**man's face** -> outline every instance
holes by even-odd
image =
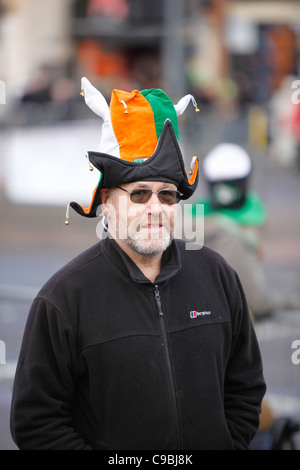
[[[176,186],[170,183],[143,181],[120,185],[120,187],[109,190],[104,212],[106,213],[108,222],[109,230],[113,237],[116,237],[137,253],[146,256],[153,256],[163,252],[170,244],[174,236],[174,230],[176,218],[177,204],[169,205],[165,203],[163,198],[159,199],[158,191],[165,190],[177,191]],[[136,198],[129,194],[138,189],[147,189],[153,191],[152,195],[148,200],[141,203],[133,202]],[[142,192],[135,194],[139,196],[144,193]]]

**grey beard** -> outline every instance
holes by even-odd
[[[169,247],[172,242],[174,238],[171,234],[169,240],[162,240],[166,243],[159,245],[161,246],[152,246],[142,245],[140,241],[140,240],[127,239],[123,240],[124,243],[134,251],[138,254],[146,257],[150,257],[155,256],[162,253]]]

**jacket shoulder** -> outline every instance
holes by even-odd
[[[230,290],[238,287],[239,281],[237,273],[222,255],[210,248],[204,245],[203,246],[199,245],[197,249],[192,249],[183,241],[179,241],[178,247],[179,249],[182,267],[182,271],[186,277],[190,279],[195,278],[200,279],[204,282],[213,282],[216,286],[220,280],[224,288],[228,288]]]
[[[101,241],[81,253],[59,269],[56,273],[54,273],[44,285],[41,289],[37,296],[38,297],[51,297],[52,292],[56,290],[58,287],[62,287],[70,283],[74,282],[74,279],[78,277],[81,278],[81,274],[83,270],[88,271],[90,265],[92,268],[93,263],[98,262],[103,254],[102,245]]]
[[[181,259],[186,259],[193,262],[193,260],[198,261],[202,260],[202,262],[207,262],[220,265],[230,269],[232,269],[231,267],[222,255],[206,245],[202,245],[194,243],[185,242],[184,240],[176,240],[176,243],[179,249]]]

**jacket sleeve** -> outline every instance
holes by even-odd
[[[74,378],[76,373],[74,366],[75,344],[72,331],[62,314],[44,299],[36,299],[32,305],[25,330],[15,377],[11,410],[11,434],[19,449],[40,450],[69,450],[89,449],[77,430],[75,430],[72,420],[72,404],[74,400]]]
[[[266,387],[263,375],[261,355],[258,343],[251,319],[248,310],[244,293],[238,277],[236,276],[237,287],[236,292],[235,301],[232,307],[232,343],[230,359],[227,366],[224,384],[224,392],[225,412],[230,432],[234,443],[235,449],[247,449],[259,426],[259,415],[261,411],[261,403],[266,390]]]

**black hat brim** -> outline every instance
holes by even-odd
[[[139,163],[123,160],[108,154],[96,152],[92,151],[88,152],[88,157],[93,166],[101,172],[102,176],[97,188],[94,191],[93,198],[89,209],[85,209],[79,204],[75,202],[70,203],[71,207],[80,214],[86,217],[95,217],[97,214],[97,209],[101,202],[100,190],[103,188],[112,188],[120,185],[138,181],[159,181],[172,183],[177,187],[178,191],[182,193],[182,199],[187,199],[193,195],[198,183],[198,161],[197,161],[191,178],[188,178],[180,148],[172,125],[170,120],[166,120],[154,153],[143,161]]]

